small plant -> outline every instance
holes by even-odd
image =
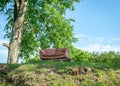
[[[88,62],[90,57],[91,57],[91,54],[89,52],[78,49],[74,48],[76,49],[73,49],[72,54],[73,59],[77,61],[84,61]]]

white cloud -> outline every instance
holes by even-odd
[[[120,41],[120,38],[113,38],[113,41]]]
[[[78,37],[79,42],[82,42],[87,43],[91,41],[93,41],[92,37],[88,36],[90,35],[82,34],[76,35],[77,39]]]
[[[76,43],[75,47],[76,45],[76,48],[78,48],[89,51],[95,51],[99,52],[108,51],[120,51],[120,46],[119,41],[120,43],[120,38],[113,38],[109,39],[102,37],[94,37],[89,35],[81,34],[76,37],[78,37],[80,41]]]
[[[97,36],[96,41],[101,42],[105,41],[104,40],[104,38],[102,37],[98,37]]]
[[[86,35],[82,34],[78,34],[80,35],[75,35],[75,37],[77,37],[80,42],[83,42],[86,37]]]
[[[80,42],[89,43],[97,43],[105,41],[104,40],[104,38],[102,37],[93,37],[89,35],[84,34],[80,34],[75,36],[79,39]]]
[[[107,40],[108,43],[112,43],[114,41],[110,40]]]
[[[94,51],[98,52],[111,51],[116,51],[114,52],[120,51],[120,45],[119,47],[117,46],[104,45],[98,44],[90,44],[84,47],[79,47],[81,48],[77,47],[75,48],[77,48],[85,50],[92,52]]]
[[[76,36],[76,37],[81,38],[85,37],[87,35],[81,34],[77,35]]]

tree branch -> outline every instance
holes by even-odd
[[[2,43],[3,46],[9,48],[9,44],[7,43]]]

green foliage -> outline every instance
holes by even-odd
[[[25,59],[25,63],[29,63],[33,62],[33,63],[40,60],[39,56],[35,56],[37,57],[30,58],[30,57],[27,59]]]
[[[28,4],[26,13],[23,27],[25,28],[22,31],[22,38],[21,49],[19,55],[22,59],[27,59],[32,56],[30,55],[36,56],[39,49],[52,48],[61,48],[66,47],[70,48],[73,46],[72,43],[77,41],[77,38],[74,37],[73,28],[74,27],[70,24],[75,20],[71,18],[70,19],[66,19],[65,17],[66,11],[68,9],[74,10],[74,2],[79,2],[80,0],[60,0],[28,0]],[[5,9],[7,10],[4,12],[7,16],[8,23],[6,25],[5,29],[6,33],[5,37],[11,39],[12,35],[12,29],[14,18],[14,14],[13,16],[14,10],[14,1],[12,0],[2,0],[0,4],[0,9],[3,10]],[[9,4],[8,8],[6,9],[6,4]],[[1,10],[0,12],[2,12]]]
[[[108,52],[102,52],[100,55],[100,61],[104,62],[108,62],[109,60],[110,58],[110,61],[113,57],[114,59],[115,54],[114,56],[114,52],[110,52],[112,51]]]
[[[0,13],[4,13],[7,9],[8,4],[12,2],[14,0],[0,0]]]
[[[89,53],[91,54],[90,60],[94,62],[104,62],[109,63],[109,61],[112,61],[117,59],[117,61],[120,57],[120,52],[110,51],[108,52],[100,52],[102,53],[97,52],[93,52]]]
[[[82,62],[81,61],[89,62],[98,63],[98,66],[101,62],[102,63],[101,67],[102,66],[106,64],[108,65],[104,66],[109,68],[108,64],[109,66],[110,64],[112,68],[116,69],[120,68],[119,64],[120,66],[119,60],[120,62],[120,52],[108,51],[110,52],[100,52],[102,53],[96,52],[89,52],[81,50],[74,48],[72,48],[71,52],[71,56],[74,60]]]
[[[91,54],[89,52],[78,49],[74,48],[73,49],[71,52],[73,54],[71,56],[74,60],[79,61],[89,61],[89,59],[91,56]]]

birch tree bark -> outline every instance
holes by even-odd
[[[24,20],[25,15],[27,6],[28,0],[14,0],[15,4],[14,5],[14,22],[12,32],[12,37],[9,44],[8,58],[7,63],[10,64],[14,64],[18,62],[18,57],[20,48],[21,40],[23,26]]]

